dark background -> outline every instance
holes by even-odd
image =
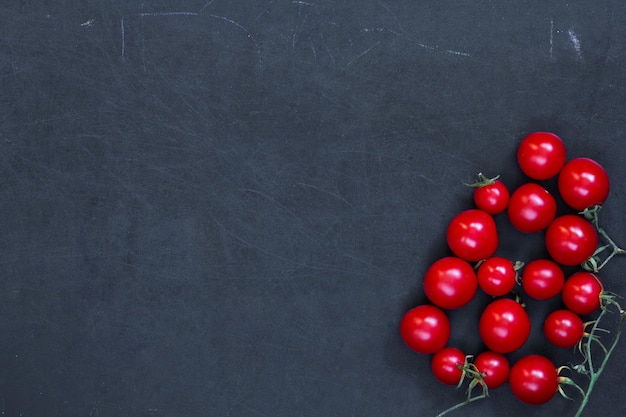
[[[587,156],[602,162],[612,179],[612,190],[601,219],[618,241],[626,242],[624,160],[626,77],[626,9],[621,1],[330,1],[326,0],[34,1],[7,0],[0,14],[0,331],[0,414],[8,416],[291,416],[432,416],[464,398],[464,393],[437,383],[430,374],[428,357],[409,351],[398,335],[398,323],[406,310],[424,301],[420,278],[433,261],[446,254],[445,227],[456,212],[471,207],[471,192],[463,183],[473,181],[478,171],[501,176],[511,189],[525,181],[514,162],[517,144],[528,132],[547,129],[563,137],[570,157]],[[573,415],[579,403],[556,398],[543,407],[527,407],[514,399],[506,386],[454,415],[507,416]],[[625,416],[622,376],[626,370],[623,342],[592,396],[586,415]],[[486,301],[480,294],[467,310],[451,313],[454,344],[473,354],[482,349],[476,334],[478,316]],[[497,218],[503,240],[498,254],[526,260],[543,254],[541,235],[523,236],[507,227],[506,217]],[[548,303],[529,303],[534,333],[522,352],[542,352],[561,364],[576,357],[571,351],[546,349],[539,323],[559,301]],[[608,288],[625,295],[624,259],[616,259],[602,275]]]

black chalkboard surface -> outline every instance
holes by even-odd
[[[427,356],[409,351],[399,336],[398,323],[406,310],[425,301],[421,277],[432,262],[448,253],[444,230],[454,214],[473,205],[467,186],[479,172],[500,176],[512,189],[526,180],[514,162],[519,140],[537,129],[556,133],[566,142],[568,157],[587,156],[602,162],[613,182],[601,221],[617,240],[626,243],[625,184],[626,10],[621,1],[357,1],[227,0],[31,1],[7,0],[0,15],[0,267],[0,413],[4,416],[136,416],[140,417],[261,416],[432,416],[463,399],[464,393],[434,381]],[[506,386],[451,416],[571,416],[581,401],[556,398],[537,408],[515,400]],[[595,389],[585,415],[625,416],[623,341]],[[481,347],[475,329],[483,298],[453,314],[453,341],[468,352]],[[506,216],[497,218],[504,238],[499,253],[513,257],[542,256],[542,236],[522,236],[506,226]],[[542,306],[533,302],[533,334],[524,352],[537,351],[558,359],[574,356],[569,350],[553,351],[540,341]],[[617,258],[603,270],[603,279],[611,290],[626,295],[623,272],[626,259]]]

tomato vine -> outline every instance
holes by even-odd
[[[529,178],[542,181],[558,175],[558,197],[575,212],[558,215],[555,196],[540,184],[527,182],[511,193],[498,176],[490,178],[479,172],[477,182],[468,185],[474,189],[474,208],[463,211],[453,218],[447,227],[446,240],[452,255],[439,259],[430,266],[424,278],[424,290],[430,303],[410,309],[401,322],[401,334],[407,345],[418,353],[434,355],[431,366],[435,378],[444,384],[462,386],[468,381],[465,400],[439,413],[436,417],[441,417],[489,396],[489,390],[497,388],[507,381],[515,397],[524,403],[538,405],[547,402],[558,392],[565,398],[572,399],[566,392],[572,389],[583,397],[574,417],[581,416],[597,383],[619,342],[626,317],[616,294],[607,290],[598,273],[614,258],[626,253],[600,225],[599,213],[609,193],[609,177],[602,166],[589,158],[575,158],[566,162],[565,146],[558,136],[547,132],[535,132],[522,139],[517,152],[518,165]],[[549,343],[560,348],[577,347],[581,363],[557,366],[548,357],[529,353],[510,366],[505,355],[518,351],[530,335],[530,319],[516,286],[526,295],[537,300],[544,300],[560,295],[565,307],[550,313],[543,323],[544,335]],[[447,345],[452,330],[445,311],[465,307],[479,290],[494,298],[481,313],[478,332],[487,349],[475,358]],[[505,211],[511,225],[524,234],[543,232],[547,258],[515,262],[498,255],[499,236],[493,217]],[[608,314],[618,316],[617,329],[611,332],[604,328]],[[565,278],[562,267],[582,268]],[[583,324],[581,316],[596,314],[596,318]],[[605,339],[608,332],[614,336],[608,344]],[[578,383],[583,377],[585,384]]]

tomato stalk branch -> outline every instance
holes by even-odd
[[[608,244],[599,247],[589,259],[582,264],[583,269],[596,273],[606,265],[614,256],[626,254],[626,250],[619,247],[608,234],[599,224],[599,218],[598,214],[601,208],[601,205],[595,205],[584,210],[581,214],[594,225],[598,233]],[[598,255],[610,247],[611,253],[602,260]]]
[[[467,398],[466,400],[451,407],[439,413],[436,417],[441,417],[464,406],[481,399],[487,398],[489,395],[487,386],[483,379],[485,374],[481,373],[474,364],[469,362],[469,359],[473,356],[470,355],[466,357],[464,365],[457,364],[458,368],[463,371],[461,378],[457,387],[458,388],[462,385],[466,377],[472,378],[467,390]],[[482,392],[480,395],[473,397],[472,392],[477,385],[482,386]]]
[[[487,398],[487,394],[481,394],[481,395],[469,398],[465,401],[457,404],[456,405],[449,408],[438,414],[436,417],[441,417],[468,404],[481,399]]]
[[[584,346],[584,361],[579,368],[579,372],[585,373],[590,379],[589,385],[581,403],[574,417],[580,417],[590,397],[592,391],[602,372],[603,372],[610,357],[617,345],[620,338],[624,322],[626,318],[626,313],[615,299],[615,295],[608,293],[603,295],[603,303],[600,314],[593,324],[592,328],[587,337],[587,341]],[[592,360],[592,354],[591,349],[593,340],[599,343],[595,334],[598,331],[604,331],[598,326],[603,316],[610,312],[609,305],[618,309],[620,315],[619,324],[613,342],[608,350],[601,344],[605,354],[600,366],[596,369]]]

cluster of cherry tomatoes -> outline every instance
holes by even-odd
[[[467,374],[469,360],[486,388],[494,389],[508,383],[514,395],[524,403],[541,404],[550,400],[559,389],[559,371],[549,358],[536,354],[526,355],[511,365],[506,355],[519,350],[528,339],[531,331],[531,321],[525,308],[514,295],[520,288],[526,296],[539,300],[545,300],[560,295],[565,308],[554,311],[545,318],[543,329],[546,339],[555,346],[563,348],[576,346],[585,335],[585,326],[581,317],[595,312],[600,306],[603,286],[597,274],[581,269],[566,278],[563,268],[579,265],[592,258],[598,246],[599,238],[596,226],[579,213],[583,210],[603,204],[609,193],[609,178],[602,166],[590,158],[577,158],[567,161],[564,143],[558,136],[547,132],[535,132],[525,137],[518,147],[517,160],[523,173],[531,180],[511,192],[498,178],[490,179],[480,175],[480,183],[473,184],[475,208],[465,210],[454,217],[447,227],[446,238],[451,254],[435,261],[427,270],[423,278],[423,288],[429,302],[407,311],[400,323],[400,333],[405,343],[417,353],[432,355],[431,368],[435,378],[444,384],[457,385]],[[479,290],[493,297],[480,316],[477,330],[485,347],[484,352],[471,356],[448,344],[452,327],[446,311],[465,307]],[[497,254],[499,240],[494,217],[501,214],[507,216],[512,226],[523,233],[543,233],[548,256],[521,265]],[[557,216],[557,200],[540,182],[558,176],[558,197],[572,209],[570,213]]]

